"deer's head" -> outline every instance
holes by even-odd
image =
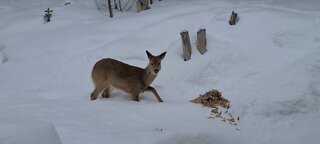
[[[164,52],[161,54],[157,56],[153,56],[150,52],[146,51],[149,61],[149,63],[147,67],[148,71],[149,71],[154,74],[156,75],[161,69],[161,62],[164,58],[166,54],[166,52]]]

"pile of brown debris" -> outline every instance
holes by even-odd
[[[218,91],[218,90],[212,89],[214,90],[211,90],[202,95],[201,95],[197,98],[193,100],[190,101],[197,104],[200,104],[204,106],[212,108],[211,112],[211,116],[207,118],[215,119],[213,118],[218,118],[222,120],[220,121],[227,122],[232,125],[237,125],[241,118],[232,116],[228,111],[228,110],[230,107],[230,101],[222,97],[221,92]],[[219,108],[223,108],[225,110],[220,110]],[[239,130],[238,128],[237,130]]]

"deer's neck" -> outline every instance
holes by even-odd
[[[144,79],[144,83],[147,87],[148,86],[153,82],[157,75],[155,74],[147,67],[146,69],[145,67],[144,74],[144,78],[143,81]]]

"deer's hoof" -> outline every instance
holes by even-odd
[[[97,99],[97,97],[94,97],[92,95],[90,100],[92,101]]]

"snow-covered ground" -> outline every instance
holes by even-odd
[[[63,144],[99,144],[110,143],[127,144],[131,143],[148,144],[168,143],[173,144],[232,144],[236,143],[251,144],[300,144],[304,143],[315,144],[320,143],[320,24],[320,0],[267,0],[263,1],[245,0],[164,0],[151,5],[152,9],[137,14],[132,12],[123,13],[115,12],[115,17],[111,19],[98,11],[93,0],[0,0],[0,119],[12,120],[23,119],[47,122],[53,124]],[[165,102],[159,104],[151,93],[142,93],[140,102],[132,102],[127,94],[115,90],[109,99],[100,99],[90,102],[90,94],[94,88],[91,79],[91,70],[95,62],[106,57],[111,57],[136,66],[145,67],[147,63],[146,49],[155,55],[167,51],[160,73],[153,84]],[[211,110],[189,102],[188,101],[213,88],[222,92],[223,96],[231,101],[230,113],[240,117],[240,124],[235,127],[215,119],[208,119]],[[184,30],[188,30],[193,44],[193,52],[191,60],[184,62],[182,56],[182,47],[179,33]],[[207,28],[208,52],[203,56],[198,53],[195,46],[196,31],[200,28]],[[232,9],[238,12],[240,19],[236,26],[229,26],[228,21]],[[51,23],[43,23],[44,10],[49,7],[54,10]],[[0,120],[0,143],[6,142],[1,136],[7,134],[7,123]],[[15,128],[25,128],[28,122],[21,122]],[[17,140],[21,133],[16,133]],[[67,1],[70,5],[64,6]]]
[[[0,140],[1,144],[61,144],[61,142],[57,133],[52,124],[49,124],[45,122],[39,121],[22,119],[15,117],[16,118],[10,117],[2,117],[0,121],[0,128],[1,126],[0,133]]]

